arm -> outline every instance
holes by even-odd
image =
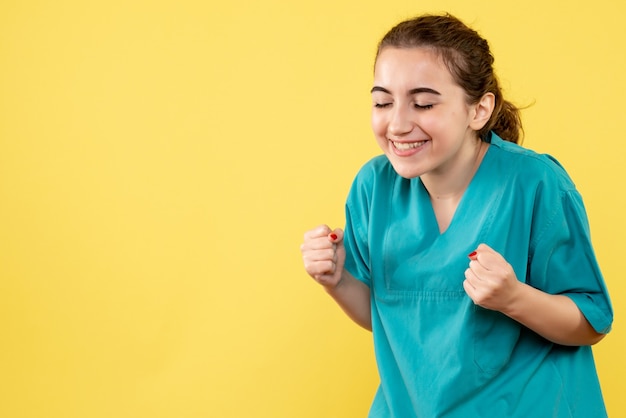
[[[362,327],[370,331],[372,330],[370,300],[370,290],[368,286],[355,278],[344,269],[340,281],[332,288],[326,287],[326,290],[329,294],[352,320]]]
[[[371,330],[370,291],[368,286],[355,278],[344,269],[345,257],[345,248],[343,244],[343,232],[340,228],[333,231],[327,226],[323,225],[307,232],[304,237],[304,242],[301,247],[305,269],[310,276],[320,284],[354,322],[366,329]]]
[[[486,245],[482,243],[470,257],[470,264],[465,274],[466,279],[463,284],[466,291],[472,300],[477,304],[485,308],[499,311],[517,321],[552,342],[563,345],[591,345],[600,341],[605,336],[594,330],[577,306],[569,297],[562,295],[553,295],[549,294],[518,281],[512,268],[501,255]]]
[[[586,319],[575,303],[568,297],[564,295],[552,295],[541,291],[519,281],[517,295],[508,306],[502,312],[551,341],[563,345],[592,345],[600,341],[606,335],[596,332]]]

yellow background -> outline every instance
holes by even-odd
[[[9,418],[350,417],[365,416],[377,384],[370,335],[351,323],[302,269],[299,248],[303,231],[320,223],[342,226],[345,194],[358,167],[378,151],[369,129],[371,72],[376,41],[396,21],[424,12],[452,11],[490,40],[506,96],[520,105],[535,104],[523,113],[527,147],[553,154],[565,165],[585,198],[595,245],[616,309],[615,331],[594,349],[610,416],[625,416],[626,337],[621,315],[625,300],[625,147],[624,100],[626,96],[625,3],[617,0],[573,1],[557,5],[537,0],[521,2],[448,0],[425,2],[393,0],[239,1],[164,0],[158,1],[1,0],[0,7],[0,416]]]

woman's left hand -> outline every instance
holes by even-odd
[[[485,244],[480,244],[474,252],[469,255],[470,260],[469,267],[465,272],[465,279],[463,283],[464,288],[469,297],[473,300],[475,304],[487,309],[505,312],[514,300],[521,284],[518,280],[512,267],[500,254]]]

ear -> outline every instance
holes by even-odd
[[[478,131],[483,128],[490,118],[493,112],[495,104],[495,97],[493,93],[485,93],[477,103],[473,105],[474,114],[472,119],[470,122],[470,126],[473,130]]]

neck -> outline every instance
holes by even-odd
[[[479,139],[468,141],[467,146],[460,150],[456,157],[437,170],[425,174],[421,176],[421,180],[428,191],[432,200],[450,200],[458,202],[478,169],[489,146],[489,144]]]

